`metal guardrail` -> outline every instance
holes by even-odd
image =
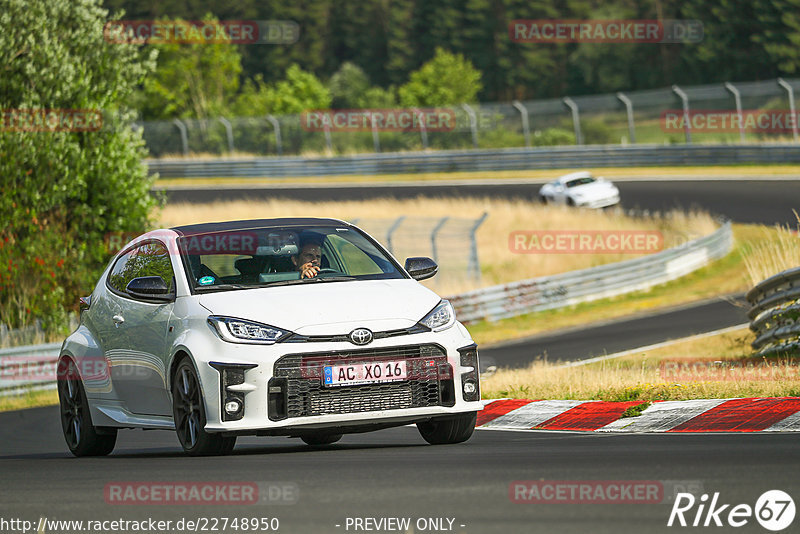
[[[0,397],[14,395],[30,391],[36,391],[52,389],[56,389],[56,368],[61,342],[0,349]]]
[[[761,356],[772,354],[798,352],[800,348],[800,282],[800,266],[777,274],[759,283],[747,293],[746,297],[752,307],[747,314],[751,321],[750,328],[756,335],[756,339],[752,344],[752,348],[758,351],[756,355]]]
[[[496,320],[537,311],[557,308],[645,289],[676,279],[700,268],[730,252],[733,245],[731,222],[726,222],[712,234],[655,254],[621,262],[586,269],[494,286],[457,295],[449,298],[455,308],[458,319],[466,323],[482,320]]]
[[[464,293],[449,298],[460,320],[467,323],[482,319],[492,320],[524,314],[530,312],[567,306],[578,303],[645,289],[680,277],[704,266],[711,261],[727,254],[732,249],[733,239],[731,223],[727,222],[712,234],[650,256],[556,275],[526,280]],[[57,358],[61,343],[46,344],[0,349],[0,397],[18,394],[27,391],[54,389]]]
[[[341,175],[363,175],[518,170],[562,168],[754,164],[800,163],[800,144],[763,144],[759,145],[602,145],[547,148],[523,148],[456,150],[429,152],[412,152],[373,154],[333,157],[275,157],[225,158],[201,160],[147,160],[149,173],[157,173],[163,178],[232,177],[260,178]]]

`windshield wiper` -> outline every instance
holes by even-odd
[[[198,286],[195,287],[195,291],[220,290],[228,290],[245,289],[253,287],[252,285],[238,284],[216,284],[218,285]]]

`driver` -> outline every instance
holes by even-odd
[[[321,260],[321,248],[318,243],[308,242],[304,244],[296,255],[292,256],[292,261],[296,270],[300,272],[300,278],[311,278],[316,277],[320,270]]]

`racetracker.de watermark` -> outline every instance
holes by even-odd
[[[600,43],[697,43],[702,41],[704,33],[702,23],[698,20],[602,20],[596,19],[576,20],[540,19],[534,20],[518,19],[510,22],[508,27],[509,37],[515,43],[569,43],[573,42]]]
[[[116,44],[249,44],[274,44],[285,45],[297,42],[300,32],[299,26],[295,21],[277,20],[227,20],[219,21],[119,20],[107,22],[104,26],[103,32],[105,41]]]
[[[800,113],[789,110],[744,110],[740,113],[735,110],[690,110],[686,112],[677,109],[662,112],[660,122],[662,131],[666,133],[681,133],[688,129],[696,133],[738,133],[736,132],[790,134],[800,126]]]
[[[793,360],[762,360],[758,361],[738,360],[666,360],[659,363],[660,375],[664,380],[671,382],[728,381],[763,381],[795,379],[800,378],[800,362]]]
[[[581,230],[520,230],[511,232],[508,239],[509,250],[516,254],[644,254],[660,252],[664,247],[664,237],[660,231],[603,231]]]
[[[450,132],[456,128],[456,115],[454,109],[442,108],[410,108],[408,109],[353,109],[331,110],[314,110],[302,112],[300,119],[302,128],[307,131],[317,132],[328,131],[353,132],[366,132],[375,130],[385,132],[418,132],[423,131]]]
[[[513,503],[544,504],[651,504],[672,503],[677,495],[683,492],[695,495],[703,492],[703,483],[698,480],[518,480],[511,483],[508,490],[509,498]]]
[[[103,115],[101,111],[93,109],[41,108],[5,108],[0,111],[0,131],[5,132],[92,132],[100,130],[103,125]]]
[[[258,234],[254,232],[233,231],[208,234],[184,236],[177,241],[179,252],[188,255],[255,255],[258,250]],[[116,254],[129,243],[138,244],[144,244],[146,240],[138,238],[141,234],[125,232],[109,232],[104,237],[104,244],[108,253]],[[170,250],[170,254],[176,254],[177,250]],[[169,245],[171,249],[177,248]]]
[[[114,505],[249,505],[257,504],[284,505],[296,504],[299,499],[299,487],[294,482],[251,482],[207,481],[203,482],[187,481],[124,481],[107,483],[104,488],[104,499],[107,504]]]

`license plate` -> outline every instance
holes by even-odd
[[[342,386],[391,382],[407,379],[406,360],[401,361],[392,361],[368,363],[358,363],[347,365],[340,365],[324,366],[323,373],[323,382],[325,386]]]

